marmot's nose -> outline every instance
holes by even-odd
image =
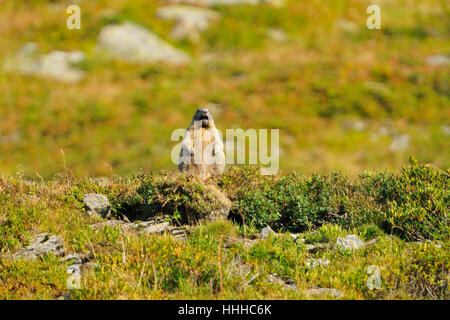
[[[204,115],[208,114],[209,110],[208,112],[208,109],[204,108],[203,108],[199,109],[199,110],[202,115]]]

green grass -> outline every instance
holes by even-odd
[[[173,67],[163,64],[138,66],[109,61],[95,53],[96,39],[101,28],[110,23],[130,20],[148,27],[166,40],[173,24],[155,19],[155,10],[165,1],[95,1],[82,4],[82,30],[68,30],[65,26],[65,2],[32,1],[22,2],[3,0],[0,20],[5,22],[0,31],[4,50],[0,53],[0,61],[11,55],[27,41],[36,41],[44,51],[81,49],[87,53],[87,60],[81,66],[87,73],[86,79],[76,85],[70,85],[12,74],[0,74],[0,135],[1,173],[8,174],[22,172],[28,177],[51,178],[60,171],[64,164],[78,176],[130,175],[141,169],[156,171],[171,168],[170,152],[176,143],[169,140],[174,129],[187,127],[196,107],[212,102],[222,106],[221,111],[214,114],[218,128],[280,128],[281,166],[286,172],[293,169],[307,173],[328,173],[337,169],[353,175],[370,167],[375,170],[395,170],[405,164],[410,154],[415,154],[418,159],[445,169],[449,167],[449,140],[441,128],[449,123],[449,67],[430,67],[425,64],[426,57],[436,54],[449,54],[449,6],[443,1],[405,0],[382,6],[382,29],[373,31],[366,29],[366,2],[361,0],[317,1],[287,1],[284,8],[275,8],[268,5],[219,7],[213,8],[222,14],[222,19],[211,26],[199,43],[171,42],[177,47],[191,54],[194,62],[184,67]],[[391,152],[389,147],[395,136],[408,133],[412,141],[405,151]],[[287,43],[279,43],[266,35],[270,28],[283,29],[288,37]],[[367,129],[360,131],[344,129],[344,123],[350,120],[364,120]],[[336,21],[343,19],[355,22],[356,30],[350,33],[336,27]],[[393,135],[383,136],[378,134],[379,128],[393,126]]]
[[[110,184],[104,185],[87,178],[79,180],[67,176],[51,182],[32,182],[20,176],[0,178],[0,298],[5,299],[54,299],[69,292],[71,299],[306,299],[305,289],[316,287],[336,288],[344,293],[345,299],[448,299],[449,228],[448,223],[449,202],[448,187],[449,172],[422,165],[413,160],[400,176],[381,173],[363,174],[359,180],[353,181],[337,174],[309,176],[298,174],[268,178],[260,175],[257,170],[234,168],[214,181],[233,202],[233,214],[244,216],[245,225],[227,221],[193,224],[187,240],[177,240],[169,235],[150,236],[124,230],[120,226],[95,228],[88,226],[102,220],[85,215],[82,200],[83,194],[94,192],[105,194],[111,202],[113,214],[119,217],[124,213],[132,220],[141,220],[155,215],[166,214],[174,217],[173,223],[183,222],[185,214],[200,217],[217,204],[205,191],[205,187],[195,180],[180,174],[141,175],[129,178],[115,177]],[[66,264],[50,254],[31,262],[13,259],[10,255],[28,244],[31,235],[42,232],[62,235],[67,253],[86,253],[97,265],[83,273],[81,289],[69,291],[67,285]],[[351,252],[334,250],[336,239],[353,233],[366,242],[377,238],[376,244]],[[379,266],[383,286],[378,290],[369,290],[366,284],[368,277],[367,268],[372,265]],[[299,290],[290,290],[266,280],[269,274],[293,278]],[[279,236],[255,241],[260,228],[269,224],[279,232]],[[309,269],[304,265],[309,258],[329,259],[331,264],[325,268]],[[306,246],[311,244],[326,244],[326,248],[310,254]],[[294,241],[288,233],[297,233],[306,241]],[[253,246],[244,245],[245,240],[254,242]]]
[[[125,0],[82,1],[82,30],[66,29],[66,1],[22,1],[0,0],[0,65],[28,41],[36,41],[44,53],[54,50],[83,50],[88,58],[78,66],[86,72],[86,78],[77,85],[0,72],[0,299],[54,299],[68,292],[66,264],[50,255],[32,262],[11,259],[10,255],[28,244],[32,235],[43,232],[62,235],[68,253],[89,253],[97,266],[83,274],[82,289],[69,292],[72,299],[305,299],[304,289],[317,286],[340,289],[347,299],[448,299],[449,230],[449,139],[443,128],[450,125],[450,75],[448,66],[430,67],[425,64],[427,56],[450,53],[449,5],[443,0],[402,0],[381,4],[381,30],[367,30],[366,0],[310,1],[287,0],[282,9],[267,5],[214,7],[223,16],[195,43],[168,40],[172,45],[189,53],[193,59],[187,66],[177,67],[162,64],[134,65],[109,60],[95,51],[97,36],[104,25],[131,20],[168,39],[173,24],[155,19],[155,11],[167,1]],[[143,220],[159,214],[169,215],[174,224],[200,220],[221,205],[198,180],[161,169],[175,169],[169,155],[177,142],[170,141],[172,130],[187,127],[196,108],[211,102],[220,106],[213,113],[217,127],[224,132],[228,128],[280,128],[280,174],[265,178],[254,168],[230,168],[226,173],[210,182],[230,198],[234,223],[227,221],[194,225],[187,241],[178,241],[169,236],[144,236],[115,227],[93,228],[88,227],[99,220],[85,215],[82,202],[84,193],[103,193],[109,198],[115,218],[126,214],[131,220]],[[375,244],[353,252],[340,252],[333,249],[336,238],[354,233],[364,240],[379,239]],[[368,266],[377,265],[381,270],[382,288],[373,292],[366,287]],[[272,273],[294,279],[299,290],[293,291],[265,280]],[[247,246],[267,224],[282,235],[257,242],[251,248]],[[404,151],[389,150],[396,136],[409,134],[411,142]],[[304,267],[307,258],[330,259],[328,268],[310,270]],[[270,29],[284,30],[288,39],[281,43],[267,36]],[[309,244],[328,244],[327,248],[313,254],[306,249]],[[352,21],[355,32],[339,29],[339,20]],[[103,185],[88,177],[109,177],[112,183]],[[294,242],[287,233],[299,233],[306,243]],[[364,130],[351,129],[351,122],[364,121]],[[407,161],[412,153],[417,160]]]

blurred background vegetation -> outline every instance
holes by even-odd
[[[326,173],[338,169],[353,175],[367,168],[397,170],[408,161],[409,154],[443,169],[449,168],[450,102],[450,78],[448,58],[450,51],[450,6],[447,1],[429,0],[370,1],[362,0],[286,0],[283,5],[217,5],[209,8],[222,16],[200,35],[200,41],[171,40],[170,35],[174,23],[156,18],[156,10],[175,1],[139,0],[110,0],[88,1],[0,0],[0,62],[6,61],[28,42],[35,42],[43,52],[82,50],[87,56],[78,66],[86,73],[84,79],[76,83],[68,83],[11,72],[0,72],[0,175],[21,172],[29,177],[51,178],[66,167],[78,176],[132,175],[140,170],[151,171],[174,167],[169,155],[176,142],[169,140],[173,130],[187,127],[196,108],[202,106],[211,107],[218,128],[280,128],[280,164],[283,171],[297,170],[308,174],[314,172]],[[96,50],[99,32],[105,25],[130,21],[147,28],[193,58],[189,65],[177,66],[163,63],[131,64],[106,58]],[[81,30],[68,30],[66,7],[75,3],[81,7]],[[372,3],[381,7],[381,30],[368,30],[366,9]],[[430,63],[435,56],[441,63]]]

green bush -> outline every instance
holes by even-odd
[[[439,239],[449,238],[448,216],[450,201],[448,188],[449,178],[449,171],[444,171],[419,163],[412,157],[409,166],[403,168],[401,176],[395,176],[384,173],[372,174],[366,174],[362,176],[366,194],[372,198],[375,206],[379,206],[381,210],[381,226],[385,231],[394,233],[402,238],[410,240]]]
[[[449,232],[448,224],[449,196],[448,187],[449,173],[417,162],[413,157],[408,167],[404,167],[400,176],[383,173],[364,173],[355,182],[337,171],[329,175],[315,175],[308,177],[295,173],[276,178],[263,176],[256,170],[250,168],[242,169],[233,169],[218,180],[219,185],[225,189],[233,203],[233,211],[243,217],[244,223],[261,229],[268,225],[278,231],[302,232],[307,230],[316,229],[327,223],[334,223],[346,228],[355,228],[366,225],[365,230],[361,230],[367,238],[371,238],[383,231],[394,234],[407,240],[441,239],[448,238]]]

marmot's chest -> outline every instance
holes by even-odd
[[[211,133],[207,130],[209,129],[201,128],[202,147],[202,149],[203,151],[206,147],[207,146],[211,144],[213,139]]]
[[[209,145],[214,142],[214,137],[212,133],[209,131],[212,129],[202,128],[193,132],[192,146],[195,150],[196,147],[201,146],[202,152]]]

